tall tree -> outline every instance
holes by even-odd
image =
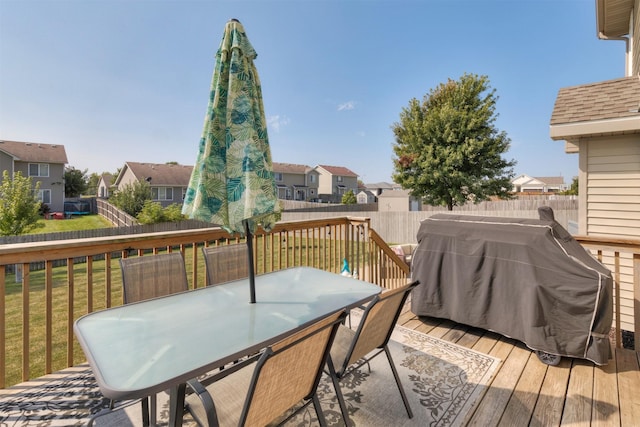
[[[135,217],[141,212],[146,201],[152,199],[151,188],[148,182],[135,181],[134,183],[125,185],[121,190],[117,190],[110,198],[110,203],[111,203],[128,214]]]
[[[572,180],[571,187],[562,194],[569,195],[578,195],[579,193],[579,180],[578,176],[574,176]]]
[[[3,172],[2,182],[0,185],[0,236],[6,236],[19,235],[27,233],[36,228],[43,226],[43,224],[38,222],[40,218],[40,208],[41,204],[34,194],[38,193],[40,182],[36,182],[35,187],[33,185],[30,177],[23,177],[20,172],[16,172],[12,179],[7,170]]]
[[[357,199],[353,191],[354,190],[349,190],[343,194],[341,201],[342,204],[357,204]]]
[[[509,199],[515,161],[507,161],[501,157],[509,149],[510,139],[495,127],[497,97],[486,76],[464,74],[458,81],[449,80],[433,89],[424,97],[421,104],[415,97],[400,114],[400,121],[392,126],[395,138],[393,149],[395,154],[393,179],[414,196],[431,205],[444,205],[450,210],[469,201],[477,203],[493,196]]]
[[[100,181],[101,175],[94,172],[89,175],[89,176],[87,180],[87,186],[85,194],[94,196],[97,195],[97,189],[99,181]]]
[[[70,166],[71,167],[65,167],[64,175],[65,187],[65,197],[78,197],[82,195],[86,192],[88,186],[86,177],[87,169],[82,171]]]

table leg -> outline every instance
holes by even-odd
[[[184,403],[186,387],[185,382],[177,386],[171,387],[170,392],[170,403],[169,426],[182,426],[184,409]]]

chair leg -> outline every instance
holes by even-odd
[[[413,418],[413,414],[411,409],[407,398],[403,388],[398,374],[389,349],[387,345],[385,345],[384,349],[396,382],[398,388],[400,393],[407,412],[409,418]]]
[[[143,426],[145,427],[149,427],[150,423],[149,416],[149,398],[144,398],[141,400],[142,412],[142,418]]]
[[[348,411],[340,386],[338,377],[330,357],[328,357],[327,364],[330,376],[332,380],[336,395],[345,424],[345,426],[350,426],[350,419],[348,415]]]
[[[150,396],[149,397],[150,402],[149,409],[150,414],[149,421],[151,426],[156,427],[157,423],[157,399],[155,394]]]
[[[319,423],[321,427],[326,427],[327,425],[323,412],[321,408],[320,400],[319,400],[317,392],[315,392],[312,397],[313,403],[318,419]]]

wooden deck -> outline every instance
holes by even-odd
[[[587,426],[640,426],[640,353],[625,349],[614,349],[615,358],[603,367],[584,360],[564,358],[558,366],[549,366],[539,361],[538,357],[522,343],[495,333],[446,320],[426,317],[418,317],[411,312],[408,303],[397,324],[500,358],[501,364],[487,391],[475,409],[469,426]]]

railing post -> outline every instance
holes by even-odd
[[[633,258],[633,271],[634,293],[634,343],[635,351],[640,351],[640,253],[634,253]]]

